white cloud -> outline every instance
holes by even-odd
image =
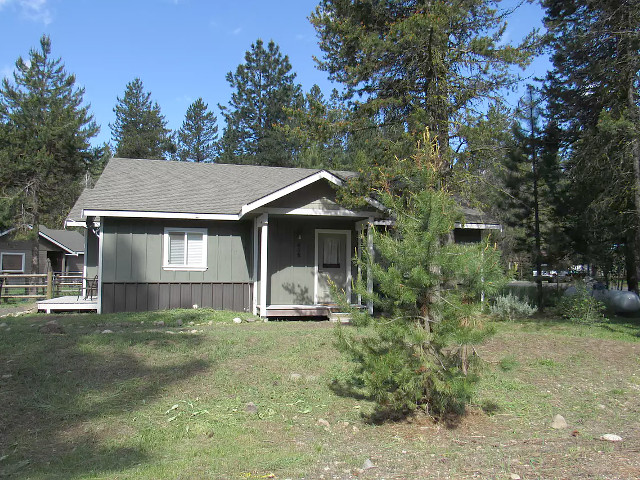
[[[46,26],[52,22],[52,15],[50,10],[47,4],[47,0],[20,0],[20,5],[22,8],[25,15],[33,20],[43,22]]]
[[[53,20],[52,12],[47,4],[48,0],[0,0],[0,9],[10,5],[15,5],[16,9],[20,11],[23,16],[33,21],[44,23],[46,25],[50,24]]]
[[[241,33],[243,29],[241,28],[243,27],[238,27],[232,31],[232,32],[233,35],[237,35]]]

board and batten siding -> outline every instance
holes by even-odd
[[[269,204],[268,208],[277,208],[296,209],[300,208],[307,209],[312,209],[335,210],[343,209],[343,207],[336,203],[336,191],[333,185],[326,180],[322,180],[305,188],[292,193]]]
[[[251,236],[252,222],[151,220],[147,219],[124,219],[104,218],[103,222],[102,313],[125,311],[142,311],[172,308],[190,308],[194,305],[240,311],[251,309],[252,255]],[[206,271],[179,271],[163,269],[163,236],[165,227],[180,228],[207,228],[208,265]]]
[[[13,253],[25,253],[25,269],[24,274],[31,274],[35,273],[42,274],[47,273],[47,264],[48,252],[54,252],[62,254],[66,253],[62,249],[39,236],[39,272],[32,272],[32,245],[30,240],[16,240],[11,233],[0,238],[0,252]],[[66,260],[78,258],[69,255]],[[79,267],[81,270],[81,263]]]
[[[308,217],[304,218],[288,217],[269,217],[268,270],[270,276],[267,295],[269,305],[313,305],[315,282],[315,229],[324,229],[347,230],[351,231],[351,242],[350,251],[352,259],[355,255],[358,236],[355,230],[355,223],[358,219],[348,218],[324,217]],[[357,268],[352,265],[352,278],[356,278]]]
[[[98,237],[92,229],[88,228],[85,232],[86,237],[85,260],[85,269],[86,267],[85,275],[87,279],[93,279],[98,273],[99,240]]]

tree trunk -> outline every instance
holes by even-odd
[[[627,235],[627,240],[625,243],[625,247],[624,251],[625,255],[625,264],[627,284],[628,290],[638,293],[638,282],[639,278],[638,273],[638,260],[636,242],[634,237],[634,233],[630,232]]]
[[[31,247],[32,255],[32,274],[40,274],[39,265],[39,223],[40,219],[38,206],[39,206],[38,200],[34,187],[33,196],[33,209],[32,216],[33,214]]]
[[[544,304],[542,278],[542,262],[541,245],[540,222],[540,214],[539,183],[538,152],[538,148],[536,136],[536,120],[534,114],[534,107],[532,103],[529,110],[530,134],[530,144],[532,159],[533,190],[534,212],[534,228],[535,250],[535,260],[537,272],[537,287],[538,309],[542,313],[544,310]],[[530,101],[533,102],[533,93],[529,89]]]
[[[636,92],[634,88],[634,82],[635,76],[632,76],[628,90],[628,107],[630,110],[635,132],[632,135],[631,142],[632,158],[634,177],[635,224],[635,235],[633,248],[630,249],[630,253],[634,258],[634,271],[630,273],[629,264],[627,269],[628,285],[628,289],[636,293],[640,293],[638,287],[638,280],[640,277],[640,262],[638,256],[638,248],[640,248],[640,142],[637,133],[639,118],[636,103]],[[629,280],[633,279],[633,286]]]

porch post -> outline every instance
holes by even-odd
[[[266,319],[267,313],[267,281],[268,273],[267,268],[268,250],[267,246],[268,240],[268,214],[264,213],[259,218],[259,224],[261,228],[260,262],[260,316]]]
[[[256,216],[253,223],[253,270],[252,268],[253,276],[253,284],[252,307],[252,314],[257,316],[258,312],[258,294],[259,296],[258,287],[258,267],[259,245],[259,234],[258,219]]]
[[[84,249],[83,264],[81,278],[81,287],[82,297],[86,296],[86,289],[87,267],[87,260],[89,256],[88,253],[88,238],[91,232],[90,230],[91,226],[92,220],[87,219],[85,226],[84,245]]]
[[[97,313],[100,314],[102,313],[102,296],[103,274],[103,255],[104,233],[105,218],[101,216],[100,222],[100,226],[98,230],[99,253],[98,258],[98,275],[97,296],[98,298]]]
[[[372,295],[373,291],[373,285],[372,268],[371,263],[373,260],[374,252],[373,239],[373,235],[374,221],[373,217],[369,217],[367,232],[367,245],[369,256],[369,261],[367,267],[367,292]],[[369,300],[367,303],[368,313],[373,316],[373,301]]]

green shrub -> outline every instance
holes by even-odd
[[[495,302],[490,308],[491,314],[502,320],[507,320],[512,321],[517,317],[528,317],[535,313],[538,310],[525,301],[520,299],[516,296],[509,293],[509,294],[496,297]]]
[[[538,299],[537,287],[535,284],[525,285],[516,285],[510,284],[501,289],[500,295],[506,295],[511,294],[528,303],[535,308],[539,308]],[[562,298],[566,285],[560,284],[559,288],[552,286],[543,286],[543,303],[544,308],[556,306],[558,301]]]
[[[606,307],[604,303],[591,296],[589,288],[584,282],[580,282],[575,285],[576,292],[571,295],[566,295],[557,303],[558,312],[561,316],[568,319],[573,322],[587,324],[602,322],[605,318],[604,314]]]

